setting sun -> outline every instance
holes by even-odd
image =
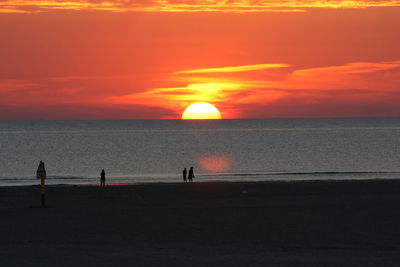
[[[217,108],[213,105],[208,103],[200,102],[199,103],[195,103],[188,106],[185,110],[182,115],[182,119],[221,119],[221,114]]]

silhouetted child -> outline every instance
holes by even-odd
[[[188,177],[189,182],[193,182],[192,181],[195,176],[194,175],[193,167],[190,167]]]
[[[100,186],[105,186],[105,172],[103,168],[102,171],[100,175],[101,176],[100,181]]]
[[[183,181],[186,182],[187,182],[187,170],[185,167],[182,173],[183,175]]]

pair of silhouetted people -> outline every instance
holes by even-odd
[[[182,173],[183,175],[183,181],[186,182],[187,182],[187,179],[190,183],[191,181],[192,183],[194,176],[195,178],[194,173],[193,167],[190,167],[189,171],[188,173],[186,168],[185,167]]]
[[[105,176],[105,172],[103,168],[100,174],[100,186],[105,186],[105,178],[106,180]]]

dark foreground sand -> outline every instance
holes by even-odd
[[[203,266],[381,266],[400,266],[400,181],[385,181],[308,182],[234,183],[155,184],[151,185],[97,187],[81,186],[63,186],[51,187],[48,194],[48,209],[37,208],[40,202],[39,187],[0,187],[0,266]]]

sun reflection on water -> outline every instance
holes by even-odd
[[[222,153],[219,153],[215,154],[207,154],[199,156],[198,161],[199,164],[202,169],[211,172],[223,172],[229,170],[232,165],[234,161],[233,157],[231,155]]]

